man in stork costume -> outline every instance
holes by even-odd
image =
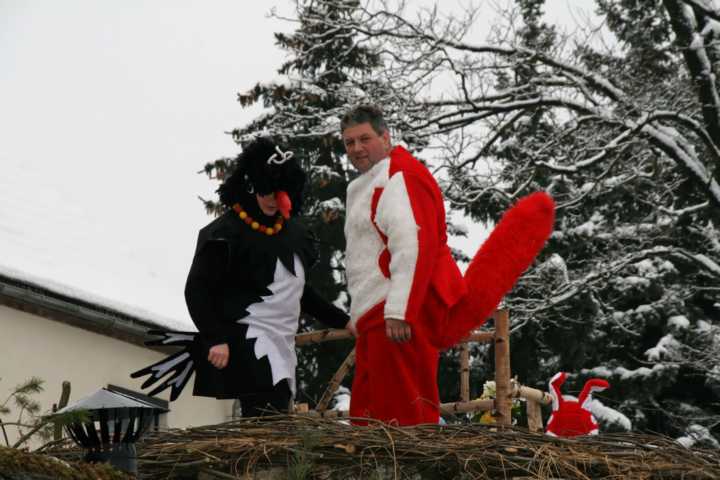
[[[195,371],[194,395],[240,399],[243,416],[258,416],[268,410],[286,411],[295,390],[295,371],[297,363],[294,340],[301,310],[332,327],[344,328],[348,321],[347,314],[321,298],[306,282],[306,274],[315,260],[314,242],[305,227],[289,214],[300,211],[305,175],[290,152],[283,152],[269,139],[261,138],[247,145],[237,160],[235,171],[218,190],[227,211],[200,231],[193,261],[186,283],[185,295],[189,313],[199,332],[154,332],[160,338],[147,343],[154,345],[178,345],[185,348],[171,356],[132,374],[133,378],[149,375],[142,388],[153,386],[152,396],[170,387],[172,400],[176,399]]]
[[[554,219],[554,202],[547,194],[539,192],[521,199],[506,213],[477,253],[463,277],[451,256],[447,243],[445,211],[441,191],[428,169],[401,146],[392,146],[388,128],[379,109],[367,105],[354,108],[341,120],[341,132],[348,157],[360,174],[348,187],[345,233],[347,242],[346,271],[351,302],[351,327],[357,333],[355,374],[352,390],[350,412],[356,424],[364,424],[359,418],[372,418],[401,425],[438,422],[440,405],[437,382],[438,352],[457,343],[473,329],[483,324],[539,252],[552,231]]]

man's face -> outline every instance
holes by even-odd
[[[359,172],[364,173],[381,160],[388,156],[391,149],[391,145],[389,132],[386,129],[380,136],[375,132],[370,123],[363,123],[346,128],[342,133],[343,140],[348,157],[352,164]]]

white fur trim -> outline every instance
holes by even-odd
[[[387,295],[389,283],[380,270],[378,264],[379,256],[385,247],[371,220],[371,208],[372,198],[376,188],[384,188],[388,180],[389,158],[377,163],[368,171],[358,177],[350,183],[347,193],[347,206],[345,232],[347,244],[345,261],[348,286],[351,302],[350,314],[352,325],[355,326],[359,318],[374,306],[383,301]]]
[[[388,182],[378,203],[377,209],[376,222],[379,228],[388,238],[388,247],[391,256],[390,267],[390,286],[386,297],[385,316],[393,318],[404,319],[406,312],[414,278],[417,263],[419,246],[418,237],[418,230],[403,173],[397,172]]]
[[[584,409],[589,410],[589,406],[593,399],[592,398],[592,394],[596,392],[604,391],[606,387],[594,386],[589,389],[589,393],[584,401],[581,406]]]
[[[548,383],[549,387],[549,393],[552,399],[552,411],[558,411],[559,407],[560,398],[563,398],[560,391],[560,387],[554,384],[563,374],[563,372],[559,372],[553,376]]]
[[[546,434],[555,437],[557,437],[557,433],[556,435],[552,430],[546,429]],[[552,423],[554,416],[555,415],[551,414],[547,422],[547,426],[550,426]]]

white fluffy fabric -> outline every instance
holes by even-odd
[[[376,222],[379,228],[388,238],[388,248],[391,256],[390,269],[390,286],[387,294],[385,308],[385,318],[404,319],[413,282],[417,261],[419,248],[418,241],[418,230],[403,173],[396,173],[388,182],[378,204]]]
[[[418,231],[403,174],[397,173],[389,179],[390,160],[385,158],[352,182],[348,189],[345,231],[347,243],[346,256],[346,266],[349,293],[352,300],[350,314],[353,325],[370,309],[385,300],[385,317],[404,320],[412,285],[418,254]],[[371,208],[373,195],[377,189],[383,189],[378,202],[376,216],[376,225],[388,238],[388,249],[391,255],[390,270],[390,279],[385,277],[379,267],[379,258],[386,247],[371,220]]]
[[[345,233],[347,242],[346,253],[346,268],[348,283],[348,291],[352,300],[350,310],[351,321],[354,326],[358,319],[371,308],[383,300],[388,290],[389,282],[383,275],[378,266],[379,255],[385,247],[370,218],[372,197],[376,188],[384,188],[388,178],[389,158],[377,163],[369,170],[351,182],[347,192],[347,213],[345,227]]]

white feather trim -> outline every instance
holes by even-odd
[[[295,372],[297,364],[297,358],[295,348],[295,334],[297,333],[300,310],[300,303],[305,281],[305,273],[302,264],[296,254],[294,260],[295,275],[289,272],[278,258],[273,281],[268,287],[272,294],[264,297],[262,302],[251,304],[247,309],[249,315],[237,321],[248,325],[247,338],[256,338],[254,349],[255,356],[259,359],[266,355],[270,364],[274,385],[287,377],[293,395],[296,391],[295,380]]]

